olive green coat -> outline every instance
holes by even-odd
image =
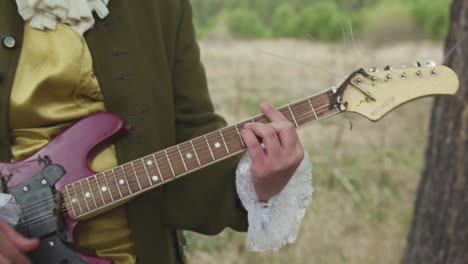
[[[110,14],[105,20],[97,20],[95,27],[85,35],[93,57],[95,71],[100,83],[108,111],[118,113],[133,129],[133,133],[118,140],[116,144],[119,163],[129,161],[225,125],[224,120],[215,114],[207,90],[205,73],[200,61],[192,23],[191,7],[188,0],[112,0],[109,4]],[[179,247],[175,230],[185,229],[207,234],[215,234],[228,227],[238,230],[245,230],[247,226],[246,214],[236,196],[234,173],[237,159],[230,159],[135,198],[127,206],[132,235],[137,244],[138,262],[144,264],[177,262]],[[18,14],[15,0],[0,0],[0,35],[10,33],[17,39],[17,49],[0,48],[0,160],[6,161],[10,160],[10,148],[8,136],[8,121],[9,97],[20,52],[24,23]]]

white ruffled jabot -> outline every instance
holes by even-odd
[[[79,33],[83,34],[93,26],[95,22],[92,12],[95,12],[101,20],[106,17],[109,13],[107,6],[109,0],[16,0],[18,11],[21,16],[25,21],[31,19],[30,26],[40,30],[49,29],[54,31],[58,22],[64,23],[69,25]]]

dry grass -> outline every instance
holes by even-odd
[[[423,158],[431,103],[431,99],[423,99],[397,109],[380,122],[375,124],[354,115],[346,116],[353,122],[353,130],[349,131],[349,122],[341,115],[325,120],[300,131],[301,140],[310,153],[314,166],[315,188],[314,201],[307,213],[297,242],[275,253],[259,254],[248,253],[243,246],[244,235],[228,231],[214,238],[189,233],[189,261],[193,263],[398,263],[402,257],[413,208],[413,203]],[[257,113],[256,106],[263,101],[269,101],[278,106],[339,84],[340,79],[316,69],[263,53],[268,52],[295,59],[324,68],[336,74],[344,76],[359,67],[382,66],[388,64],[399,65],[403,63],[412,64],[416,61],[433,58],[440,61],[442,51],[440,45],[427,43],[407,43],[371,50],[363,48],[352,49],[341,46],[284,40],[273,42],[266,41],[252,42],[201,42],[203,60],[207,69],[211,92],[216,109],[232,123]],[[352,187],[345,188],[343,183]]]

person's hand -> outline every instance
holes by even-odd
[[[259,106],[261,111],[271,122],[267,124],[259,123],[247,124],[241,132],[241,136],[248,149],[252,162],[251,169],[252,179],[259,201],[267,202],[282,190],[296,170],[302,161],[304,156],[304,151],[300,142],[294,125],[286,119],[284,115],[270,105],[266,103]],[[263,147],[258,139],[259,137],[263,143]]]
[[[12,227],[6,223],[0,220],[0,264],[28,264],[32,262],[23,254],[34,249],[38,246],[38,239],[29,239],[24,237],[15,231],[14,231]]]

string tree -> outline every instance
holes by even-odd
[[[427,67],[436,67],[437,65],[437,63],[432,59],[431,59],[427,61],[426,64]]]

